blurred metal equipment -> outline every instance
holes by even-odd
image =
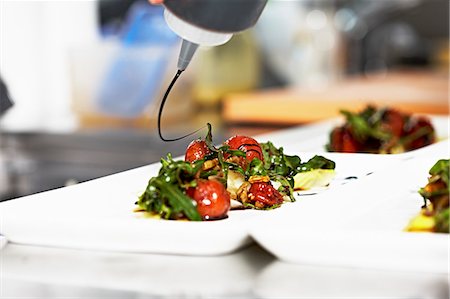
[[[351,74],[358,73],[365,73],[375,71],[383,71],[391,67],[400,66],[427,66],[432,64],[439,43],[448,41],[449,31],[449,0],[393,0],[391,1],[341,1],[335,18],[336,26],[342,31],[346,44],[347,51],[346,55],[347,67],[347,72]]]
[[[0,118],[13,104],[10,98],[6,84],[5,84],[0,76]],[[7,166],[5,160],[4,154],[0,150],[0,200],[2,195],[7,192],[7,187],[9,180],[7,173]],[[1,129],[0,131],[0,149],[1,147],[2,140],[1,135]]]
[[[6,85],[0,75],[0,116],[13,105],[12,101],[8,92],[7,86]]]
[[[3,155],[4,165],[1,169],[6,170],[6,180],[0,184],[0,201],[27,195],[89,180],[156,162],[170,151],[175,156],[184,153],[188,140],[184,142],[166,144],[159,141],[155,134],[146,131],[128,130],[116,131],[101,131],[79,132],[71,134],[60,134],[29,132],[25,133],[17,133],[3,132],[1,136],[0,151]]]

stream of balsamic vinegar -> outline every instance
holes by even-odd
[[[167,138],[162,135],[161,121],[162,115],[163,110],[168,97],[174,85],[180,76],[183,71],[184,70],[178,70],[168,87],[164,95],[159,108],[158,117],[158,132],[160,139],[166,142],[171,142],[180,140],[190,136],[196,133],[202,129],[203,129],[203,127],[196,130],[180,137],[174,138]]]

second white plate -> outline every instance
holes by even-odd
[[[252,237],[269,251],[284,261],[305,264],[343,266],[386,269],[423,271],[427,272],[448,273],[448,234],[438,233],[413,233],[404,231],[410,219],[420,211],[423,200],[417,192],[419,188],[426,184],[429,170],[438,159],[449,159],[449,145],[445,142],[433,147],[434,151],[418,157],[395,161],[383,170],[378,171],[352,185],[346,185],[331,192],[319,194],[314,200],[300,202],[292,209],[281,210],[273,217],[265,219],[264,226],[260,223],[255,223],[251,232]]]

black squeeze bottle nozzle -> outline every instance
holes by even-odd
[[[162,112],[169,94],[175,83],[183,71],[186,69],[190,62],[199,45],[190,41],[183,39],[178,61],[177,67],[178,69],[174,77],[168,87],[165,93],[161,102],[158,114],[158,134],[161,140],[167,142],[180,140],[184,138],[194,134],[203,128],[201,128],[191,133],[182,136],[177,138],[167,138],[162,135],[161,124]]]
[[[179,36],[183,39],[182,45],[178,62],[178,70],[185,70],[199,45],[210,46],[217,46],[225,43],[231,38],[233,34],[247,29],[253,26],[260,16],[268,0],[180,0],[164,0],[165,9],[164,13],[165,19],[169,27]]]
[[[166,138],[162,136],[161,127],[161,118],[164,105],[173,86],[181,74],[188,66],[199,45],[199,44],[212,46],[222,44],[229,40],[233,33],[247,29],[255,24],[268,0],[225,0],[221,1],[201,0],[165,0],[164,5],[166,9],[165,14],[166,21],[171,29],[183,38],[177,66],[178,70],[167,89],[161,102],[158,117],[158,134],[162,141],[176,141],[197,133],[201,128],[193,132],[177,138]],[[211,16],[221,16],[212,18]]]
[[[165,103],[175,83],[180,76],[184,69],[178,69],[174,77],[168,87],[166,91],[160,104],[158,115],[158,120],[157,126],[158,130],[158,134],[161,140],[168,142],[177,141],[183,139],[196,133],[203,129],[204,127],[198,129],[192,132],[176,138],[167,138],[162,135],[161,124],[162,114]],[[186,67],[189,62],[189,60],[188,60],[186,65]]]
[[[168,87],[165,93],[161,102],[158,114],[158,134],[161,140],[168,142],[180,140],[193,134],[199,131],[200,129],[196,130],[196,131],[177,138],[167,138],[162,135],[161,124],[162,112],[169,94],[175,83],[181,74],[188,66],[199,45],[184,39],[183,38],[177,66],[178,69],[174,77]]]
[[[199,45],[190,41],[183,39],[181,49],[179,55],[178,61],[178,65],[177,66],[179,71],[183,71],[186,69],[190,62]]]

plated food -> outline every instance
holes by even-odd
[[[424,198],[424,204],[420,213],[412,219],[407,228],[407,231],[423,231],[434,232],[449,233],[449,166],[449,160],[441,159],[435,163],[429,172],[430,176],[427,185],[420,189],[419,194]]]
[[[164,219],[179,220],[214,220],[226,218],[229,209],[253,209],[264,210],[277,208],[285,202],[295,201],[294,194],[295,190],[307,189],[328,185],[334,176],[335,162],[320,156],[315,156],[305,163],[296,155],[291,156],[284,154],[283,149],[275,147],[271,142],[259,143],[253,138],[248,136],[233,136],[218,147],[212,144],[211,125],[208,125],[208,133],[205,138],[192,141],[186,151],[184,161],[175,161],[169,153],[166,159],[161,159],[161,167],[158,176],[150,178],[146,189],[137,201],[138,211],[143,211],[152,216]]]
[[[330,133],[329,142],[326,147],[328,151],[335,152],[344,152],[355,153],[359,152],[366,153],[392,154],[405,152],[417,149],[433,143],[436,141],[435,129],[428,118],[423,116],[417,116],[395,110],[391,108],[379,108],[369,105],[362,111],[358,113],[343,110],[341,112],[345,117],[345,124],[334,128]]]

